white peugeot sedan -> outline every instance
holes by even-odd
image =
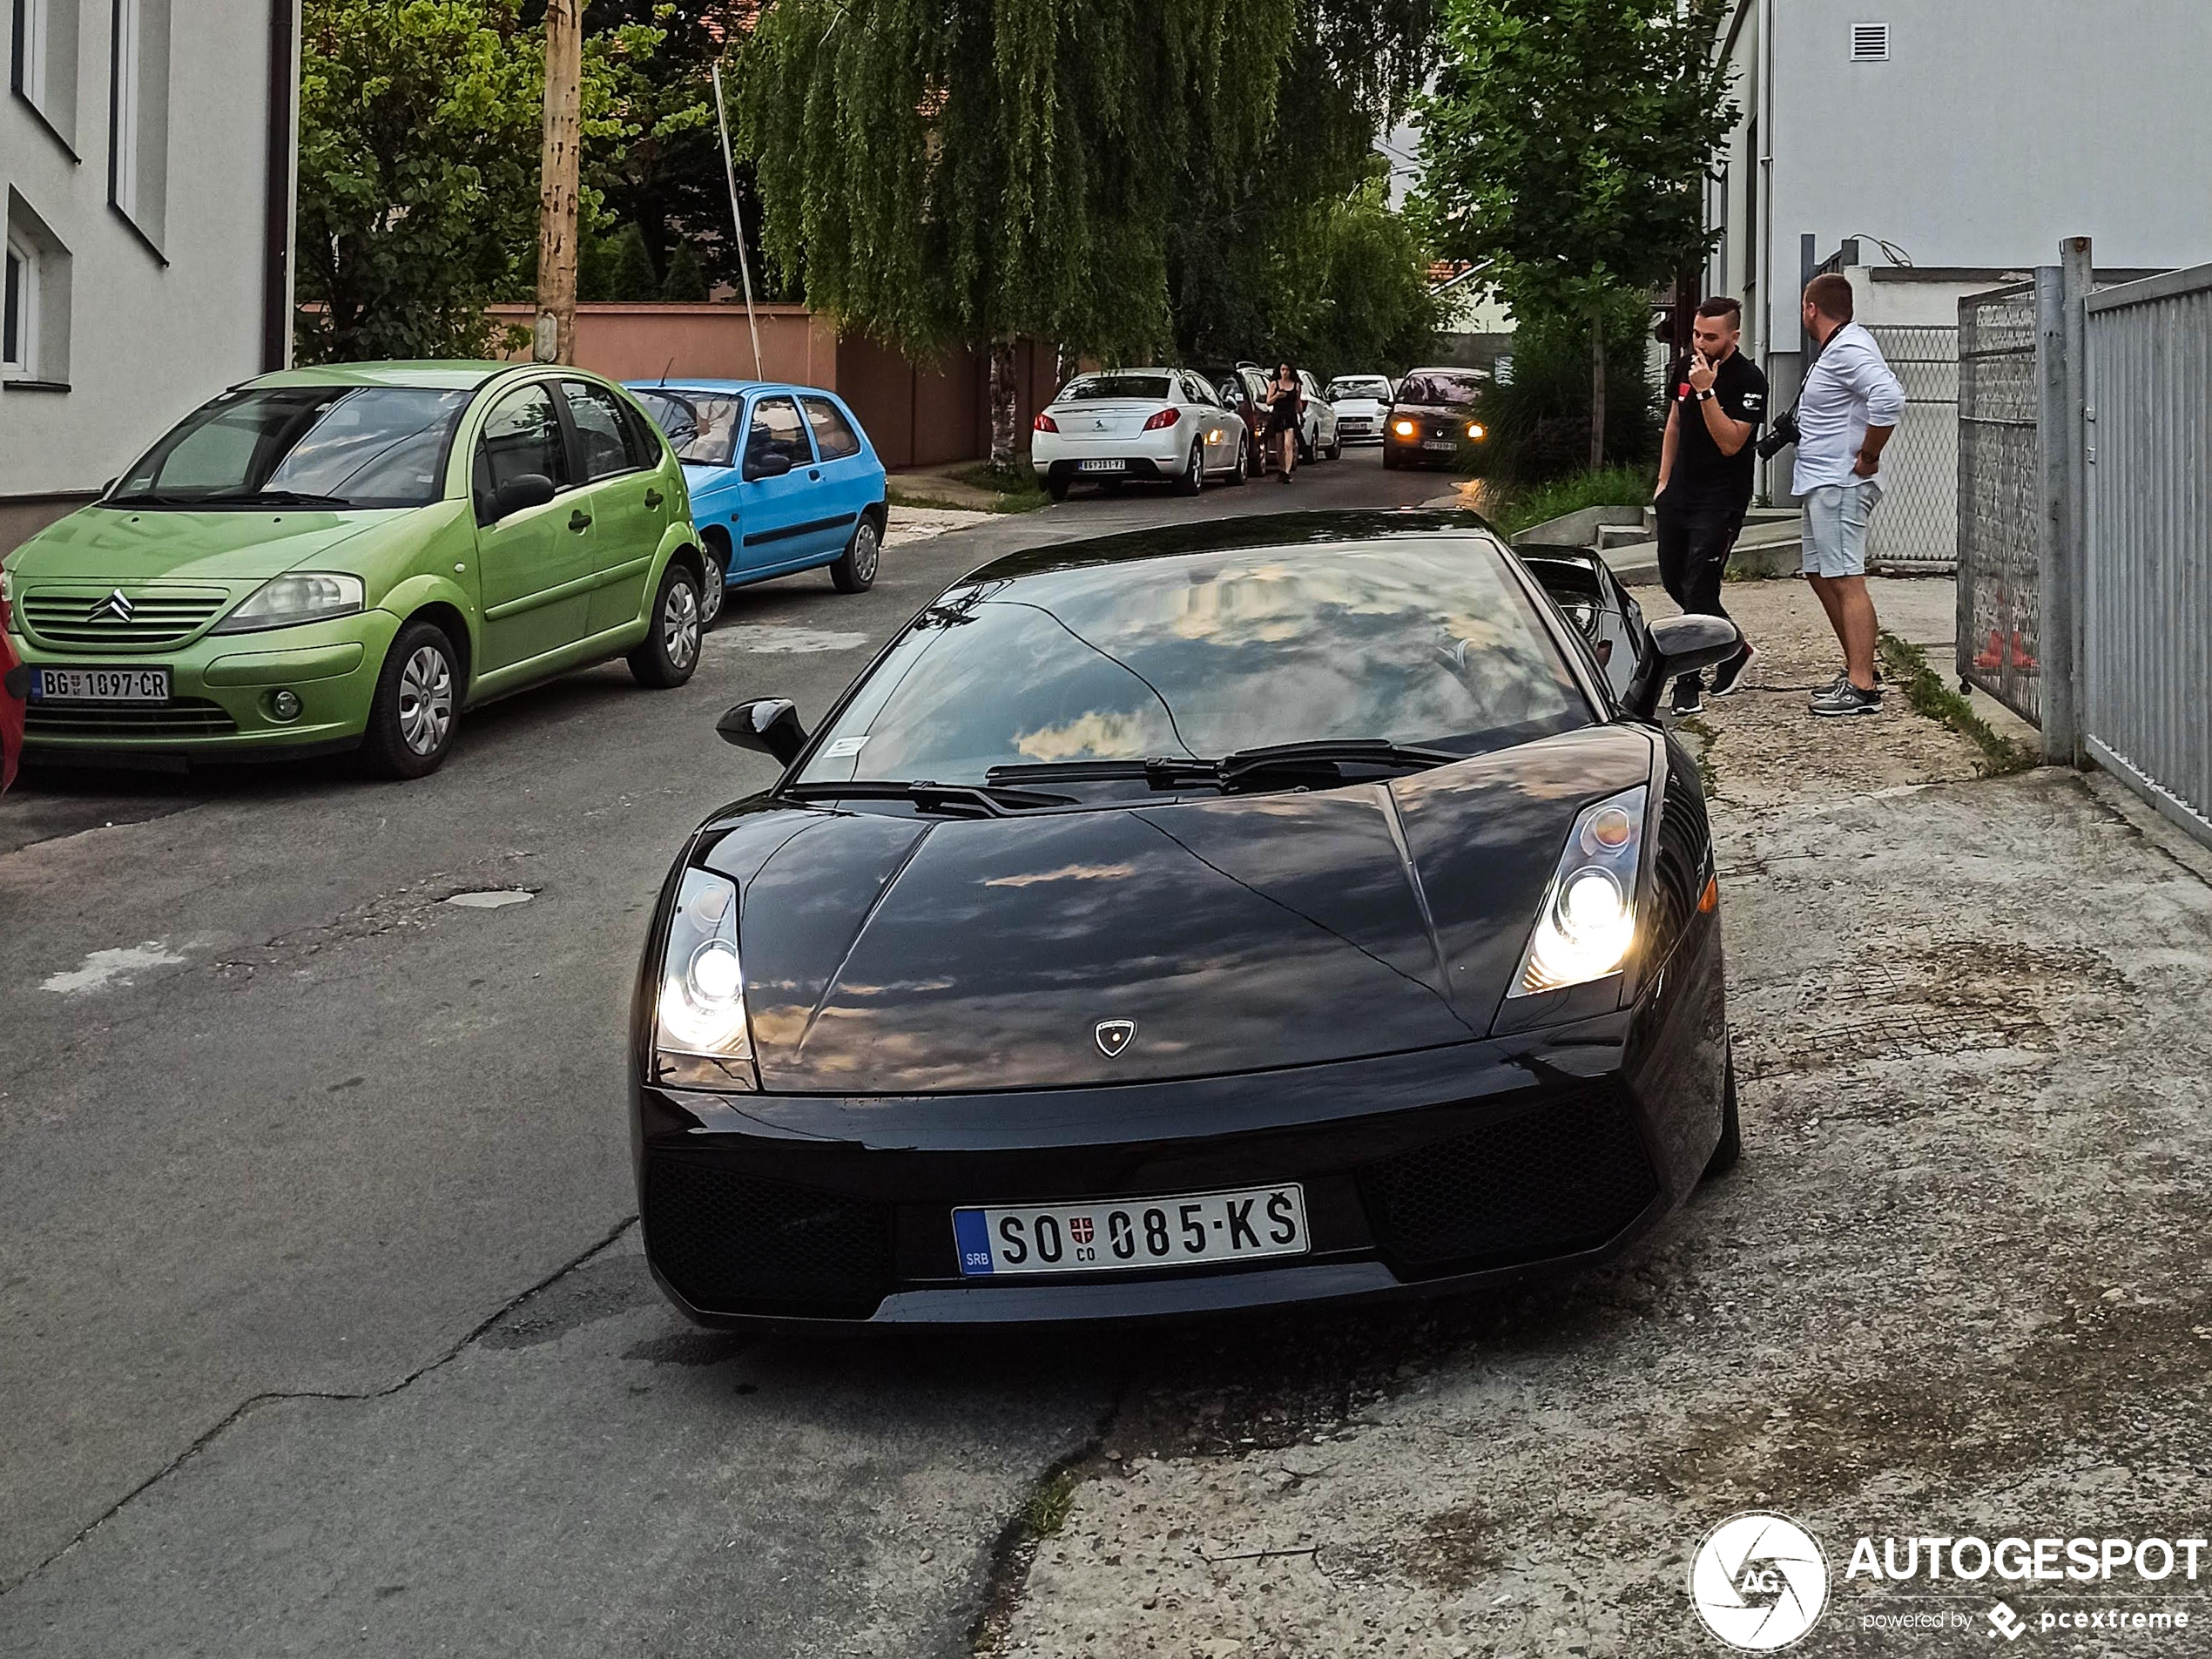
[[[1344,443],[1381,442],[1394,389],[1390,381],[1383,375],[1352,374],[1337,377],[1329,383],[1325,395],[1334,407],[1338,416],[1339,437]]]
[[[1254,459],[1254,441],[1239,415],[1222,404],[1216,391],[1197,375],[1178,368],[1150,368],[1086,373],[1069,381],[1033,422],[1031,464],[1054,500],[1062,500],[1079,479],[1113,487],[1131,480],[1170,481],[1187,493],[1197,494],[1209,475],[1236,484],[1250,476]]]

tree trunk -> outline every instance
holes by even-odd
[[[577,254],[582,0],[547,0],[544,105],[542,161],[540,236],[533,356],[539,362],[572,362]]]
[[[1590,342],[1591,354],[1591,415],[1589,465],[1594,471],[1603,466],[1606,415],[1606,360],[1602,315],[1594,313],[1591,323]]]
[[[989,357],[989,403],[991,424],[990,466],[996,471],[1011,472],[1015,467],[1017,368],[1015,342],[1009,338],[993,342]]]

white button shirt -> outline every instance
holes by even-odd
[[[1793,466],[1792,493],[1801,497],[1819,488],[1859,482],[1852,469],[1869,427],[1895,427],[1905,405],[1902,388],[1867,329],[1853,321],[1837,330],[1821,350],[1804,383],[1797,410],[1800,435]],[[1872,481],[1884,482],[1878,469]]]

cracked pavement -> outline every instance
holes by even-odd
[[[64,779],[0,806],[0,1655],[1634,1655],[1711,1651],[1681,1589],[1696,1537],[1730,1510],[1771,1504],[1831,1541],[1867,1531],[2205,1532],[2212,1327],[2202,1244],[2212,861],[2114,789],[2048,774],[1977,781],[1972,748],[1910,712],[1816,726],[1788,685],[1826,676],[1797,583],[1731,585],[1729,599],[1770,647],[1751,691],[1706,715],[1743,1090],[1745,1162],[1623,1262],[1579,1279],[1454,1303],[1086,1333],[745,1338],[691,1328],[653,1291],[637,1244],[621,1091],[621,1030],[644,915],[678,840],[711,805],[765,781],[768,765],[714,741],[711,717],[738,697],[779,691],[819,711],[881,637],[955,572],[1014,545],[1184,515],[1276,508],[1290,491],[1082,502],[911,543],[860,599],[804,577],[745,592],[691,687],[654,696],[601,669],[473,715],[452,764],[426,784],[379,789],[327,768],[187,779]],[[1436,482],[1381,474],[1372,451],[1307,474],[1294,506],[1420,499]],[[1910,1605],[1841,1581],[1811,1653],[1934,1651],[1857,1625],[1860,1610]],[[530,903],[469,911],[441,900],[477,887],[530,890]]]

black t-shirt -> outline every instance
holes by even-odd
[[[1677,448],[1664,499],[1679,505],[1723,505],[1740,511],[1749,506],[1754,484],[1755,439],[1766,417],[1768,386],[1764,374],[1738,350],[1732,352],[1717,368],[1712,392],[1723,414],[1752,428],[1751,435],[1734,455],[1723,455],[1706,425],[1704,408],[1687,375],[1694,359],[1683,358],[1670,368],[1667,390],[1676,409]]]

